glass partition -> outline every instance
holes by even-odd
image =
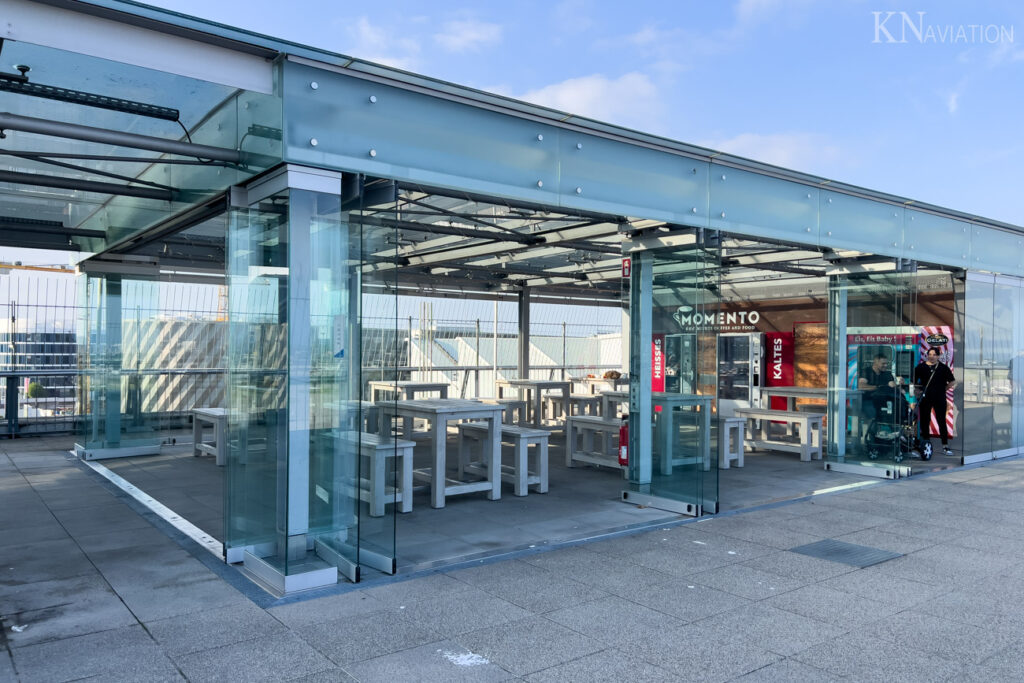
[[[718,511],[718,456],[715,359],[717,338],[703,322],[712,320],[718,313],[717,282],[717,234],[707,235],[701,232],[690,247],[641,253],[634,260],[630,294],[631,316],[631,367],[629,489],[625,499],[638,501],[650,496],[650,505],[694,513]]]
[[[828,450],[831,461],[883,467],[935,458],[936,463],[959,462],[957,414],[953,390],[945,393],[945,411],[938,405],[926,415],[921,412],[922,394],[928,394],[927,383],[914,387],[929,348],[937,349],[942,363],[956,370],[952,283],[947,273],[889,273],[834,274],[829,281],[829,363]],[[948,443],[953,452],[945,455],[942,447]],[[948,439],[941,439],[944,425]]]
[[[1018,279],[970,273],[964,283],[964,323],[963,409],[964,453],[966,457],[988,455],[995,457],[1016,454],[1022,443],[1019,394],[1021,367],[1019,350],[1022,326],[1020,281]]]

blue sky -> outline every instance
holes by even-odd
[[[1024,102],[1024,5],[1017,0],[919,2],[870,0],[736,0],[717,2],[690,0],[510,0],[502,3],[460,1],[352,3],[329,0],[156,0],[153,5],[551,106],[563,110],[863,186],[1024,226],[1024,142],[1019,123]],[[972,34],[974,25],[997,28],[994,42]],[[902,12],[925,30],[921,40],[902,22]]]
[[[1019,188],[1024,180],[1024,142],[1018,126],[1024,98],[1024,3],[1012,1],[915,3],[847,0],[735,0],[731,2],[590,0],[479,2],[436,0],[432,2],[344,3],[331,0],[296,0],[283,6],[279,0],[157,0],[158,6],[559,108],[649,132],[1024,226],[1024,205]],[[924,30],[919,40],[899,11]]]

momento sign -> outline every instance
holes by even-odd
[[[756,331],[756,325],[761,321],[761,314],[756,310],[703,312],[694,310],[693,307],[684,305],[677,308],[672,317],[683,330],[690,331],[731,332]]]

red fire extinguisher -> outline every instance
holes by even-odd
[[[628,418],[625,418],[620,426],[619,433],[618,462],[620,466],[628,466],[628,436],[629,432],[628,425]]]

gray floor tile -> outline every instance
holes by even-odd
[[[559,573],[549,571],[517,560],[509,562],[497,562],[450,573],[450,577],[472,585],[486,592],[532,612],[544,612],[582,603],[605,596],[605,592],[597,588],[565,578]]]
[[[343,617],[366,614],[387,609],[386,604],[360,591],[354,591],[337,595],[295,602],[270,608],[269,613],[290,628],[300,628],[306,626],[335,620]]]
[[[861,633],[854,632],[841,636],[798,653],[793,658],[805,664],[825,670],[834,675],[867,681],[916,682],[929,682],[948,679],[960,673],[963,667],[952,660],[916,649],[911,639],[902,639],[896,642],[883,640]]]
[[[72,578],[27,584],[10,591],[0,591],[0,611],[8,627],[7,639],[10,647],[20,647],[129,626],[137,624],[137,620],[120,599],[96,573]],[[19,632],[9,628],[15,625],[24,628]]]
[[[389,606],[399,606],[414,601],[469,590],[470,586],[466,583],[453,578],[443,573],[434,573],[429,575],[408,580],[395,582],[362,590],[363,593]]]
[[[264,636],[286,633],[287,628],[263,610],[249,601],[147,622],[146,627],[150,633],[170,656],[182,655]]]
[[[736,683],[776,683],[783,681],[794,683],[838,683],[841,679],[826,672],[794,660],[788,659],[773,663],[749,673],[736,679]]]
[[[994,654],[1019,642],[1019,634],[988,628],[976,627],[911,609],[874,622],[870,626],[874,636],[882,640],[900,640],[912,633],[914,645],[918,649],[961,662],[979,663]]]
[[[852,572],[821,581],[819,585],[872,600],[889,603],[899,609],[908,608],[945,593],[945,589],[929,584],[902,578],[877,571],[872,566],[858,571]]]
[[[785,549],[820,540],[828,535],[818,535],[784,529],[768,522],[762,522],[759,513],[745,513],[745,514],[716,519],[700,523],[700,528],[705,528],[710,532],[717,533],[746,541],[758,543],[780,549]]]
[[[739,608],[750,603],[747,599],[685,580],[684,579],[651,587],[637,586],[631,595],[624,595],[626,599],[650,608],[670,615],[687,622],[699,620],[717,614]]]
[[[351,675],[363,683],[393,683],[397,681],[504,681],[518,678],[481,655],[472,652],[454,641],[441,641],[354,664],[345,668]]]
[[[645,638],[651,630],[669,630],[681,627],[686,622],[675,617],[616,596],[609,596],[581,605],[545,613],[546,618],[583,634],[601,641],[610,646],[626,641]]]
[[[479,590],[473,590],[455,594],[445,595],[416,602],[406,607],[405,614],[418,623],[447,637],[524,618],[531,614],[527,611],[511,603]]]
[[[618,648],[630,655],[638,657],[669,671],[683,681],[713,682],[730,680],[766,666],[782,658],[778,655],[767,651],[751,642],[737,640],[734,633],[714,625],[697,625],[691,624],[675,630],[653,632],[648,639],[623,644]]]
[[[48,683],[81,679],[91,677],[143,680],[177,680],[178,674],[173,664],[139,625],[13,649],[14,662],[22,682],[40,681]]]
[[[16,550],[9,546],[3,554],[3,570],[0,574],[0,586],[15,586],[57,579],[69,578],[96,572],[94,566],[71,539],[64,538],[50,541],[43,541],[16,546]]]
[[[539,616],[510,622],[460,635],[454,639],[471,651],[482,655],[507,671],[521,676],[573,660],[600,650],[606,647],[603,643]]]
[[[619,650],[607,649],[528,675],[525,680],[535,683],[574,683],[580,681],[586,681],[594,683],[618,683],[622,681],[643,681],[647,683],[670,683],[681,679],[667,671],[636,657],[627,654]]]
[[[851,626],[880,619],[899,611],[899,606],[886,602],[871,600],[858,595],[815,584],[764,600],[763,604],[815,619],[839,625]]]
[[[357,680],[340,668],[327,669],[328,670],[293,678],[286,679],[291,683],[345,683],[354,682]]]
[[[135,585],[129,588],[115,587],[128,607],[140,621],[147,622],[247,602],[246,598],[233,587],[207,570],[205,573],[186,574],[177,579],[148,586]]]
[[[237,680],[241,681],[278,680],[316,673],[335,668],[331,662],[309,645],[291,633],[277,633],[254,639],[174,657],[175,661],[189,681]]]
[[[899,525],[895,524],[892,528],[873,528],[835,536],[836,540],[867,546],[904,554],[914,552],[933,545],[933,541],[901,535],[899,531]]]
[[[751,600],[759,600],[781,594],[805,585],[810,581],[781,576],[739,564],[735,564],[690,575],[687,580]]]
[[[785,551],[781,551],[774,554],[766,555],[742,564],[766,572],[802,581],[821,580],[834,576],[854,571],[854,567]]]
[[[304,627],[297,631],[299,636],[337,664],[342,666],[441,640],[440,636],[433,630],[406,616],[400,607],[362,615],[356,615]]]
[[[709,618],[708,622],[728,632],[733,633],[744,642],[754,643],[760,647],[783,656],[789,656],[815,645],[840,635],[848,630],[846,627],[830,624],[820,620],[779,609],[760,602]],[[699,622],[694,626],[698,626],[705,622]]]

